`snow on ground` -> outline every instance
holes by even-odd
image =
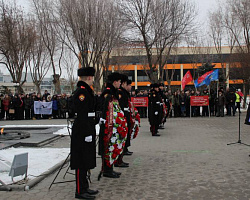
[[[4,127],[5,128],[9,128],[18,127],[22,128],[25,127],[23,128],[30,127],[48,127],[46,128],[55,127],[64,127],[68,126],[65,124],[61,124],[63,125],[7,125],[1,126],[1,128]]]
[[[11,178],[9,175],[9,170],[6,170],[6,168],[10,168],[9,164],[13,162],[14,155],[28,152],[28,179],[32,179],[37,178],[34,176],[38,176],[47,171],[58,163],[66,159],[67,156],[70,150],[69,148],[8,148],[10,149],[0,150],[0,180],[7,184],[11,184],[12,182]],[[19,176],[17,177],[13,177],[15,182],[23,179],[25,177]]]
[[[69,148],[7,148],[9,149],[0,150],[0,180],[4,182],[5,184],[9,184],[13,183],[9,174],[9,173],[14,156],[15,155],[28,152],[28,179],[33,179],[45,172],[46,172],[51,168],[60,162],[65,160],[70,150]],[[64,127],[53,134],[64,135],[68,135],[68,129],[67,125],[40,125],[42,128],[43,127]],[[39,125],[8,125],[3,127],[7,128],[8,127],[35,127],[39,126]],[[23,176],[14,177],[14,182],[21,180],[25,177]],[[96,126],[96,132],[98,136],[100,127],[98,123]]]
[[[56,132],[52,133],[54,134],[61,135],[69,135],[68,128],[69,127],[65,127],[61,129]],[[98,123],[96,126],[96,135],[100,135],[99,134],[100,127]]]
[[[53,134],[60,135],[69,135],[68,128],[66,127],[63,128],[55,132],[53,132]]]

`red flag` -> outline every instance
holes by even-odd
[[[184,90],[185,86],[190,82],[193,80],[192,76],[189,70],[185,75],[182,80],[182,90]]]

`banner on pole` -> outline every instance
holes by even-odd
[[[133,102],[135,108],[136,107],[148,107],[148,97],[131,97],[131,101]]]
[[[191,96],[190,99],[190,105],[193,106],[209,106],[209,97],[207,96]]]
[[[52,113],[52,102],[48,102],[34,101],[34,113],[37,114],[51,115]]]
[[[191,74],[189,70],[185,75],[182,80],[182,90],[184,90],[186,85],[190,82],[193,81],[192,75]]]

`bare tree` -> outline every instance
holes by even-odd
[[[120,10],[124,17],[128,22],[131,28],[131,29],[135,30],[135,34],[138,34],[144,43],[145,49],[146,49],[147,61],[146,72],[151,82],[158,82],[158,66],[159,68],[160,76],[162,78],[163,68],[171,51],[172,47],[176,45],[180,41],[181,37],[187,33],[192,28],[188,28],[194,18],[195,14],[194,7],[185,0],[122,0],[119,2]]]
[[[213,12],[209,14],[210,30],[210,35],[212,39],[217,53],[218,59],[220,61],[222,72],[222,76],[221,76],[224,89],[226,86],[226,78],[227,80],[226,73],[226,68],[225,59],[223,55],[222,49],[222,45],[223,39],[225,35],[225,27],[222,19],[224,18],[223,13],[222,7],[220,5],[219,8]]]
[[[57,35],[57,23],[54,17],[53,13],[57,3],[59,3],[57,1],[47,0],[32,0],[35,14],[36,15],[41,27],[41,36],[44,44],[48,52],[49,57],[53,74],[53,81],[55,88],[55,93],[60,94],[61,92],[60,82],[60,78],[62,73],[61,61],[64,49],[64,44],[59,42]]]
[[[23,92],[22,85],[26,82],[27,70],[27,60],[29,56],[30,49],[34,41],[35,33],[32,24],[29,19],[28,19],[20,8],[18,8],[16,4],[6,4],[2,1],[0,4],[0,53],[2,56],[0,63],[5,65],[10,74],[12,78],[13,82],[19,84],[18,92]],[[25,77],[22,77],[24,71],[25,73]]]
[[[227,11],[226,9],[227,14],[225,20],[225,25],[228,30],[235,41],[235,50],[236,54],[234,55],[233,56],[234,60],[238,62],[240,65],[236,67],[235,67],[231,63],[230,74],[231,74],[235,72],[239,75],[241,75],[243,82],[243,90],[245,95],[246,95],[246,91],[248,91],[250,82],[248,72],[250,68],[250,62],[249,58],[250,52],[250,11],[249,13],[250,8],[250,4],[249,0],[228,0],[227,3]]]
[[[59,29],[58,30],[58,35],[62,42],[78,57],[82,67],[93,67],[96,69],[95,80],[95,89],[99,90],[101,86],[100,81],[104,73],[104,78],[107,67],[109,67],[111,50],[116,45],[121,33],[122,23],[119,19],[119,14],[112,0],[91,0],[93,1],[85,0],[60,0],[58,7],[58,17],[57,17]]]
[[[47,49],[44,44],[41,34],[42,34],[42,30],[40,26],[40,23],[37,24],[35,18],[34,21],[34,30],[36,31],[35,40],[30,50],[30,54],[28,60],[28,64],[33,82],[35,85],[38,93],[41,93],[41,89],[40,86],[44,78],[48,72],[50,68],[50,64],[49,53],[47,50]]]
[[[66,50],[63,55],[62,61],[63,69],[66,69],[67,74],[67,78],[71,89],[71,92],[73,92],[75,88],[75,85],[77,81],[77,67],[76,67],[78,63],[77,64],[78,59],[76,59],[70,50]]]

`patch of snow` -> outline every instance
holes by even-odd
[[[64,127],[68,126],[65,124],[61,124],[63,125],[8,125],[0,126],[6,128],[18,127],[22,128],[20,127],[26,127],[24,128],[29,127],[49,127],[47,128],[54,127]]]
[[[66,158],[69,153],[70,149],[68,148],[10,148],[8,149],[0,150],[0,180],[4,182],[5,184],[9,184],[13,183],[9,174],[8,166],[8,165],[5,164],[12,163],[14,156],[14,155],[28,152],[28,179],[33,179],[45,172],[47,172],[51,168],[60,162],[66,159]],[[13,177],[15,182],[23,179],[25,177],[19,176],[17,177]]]

